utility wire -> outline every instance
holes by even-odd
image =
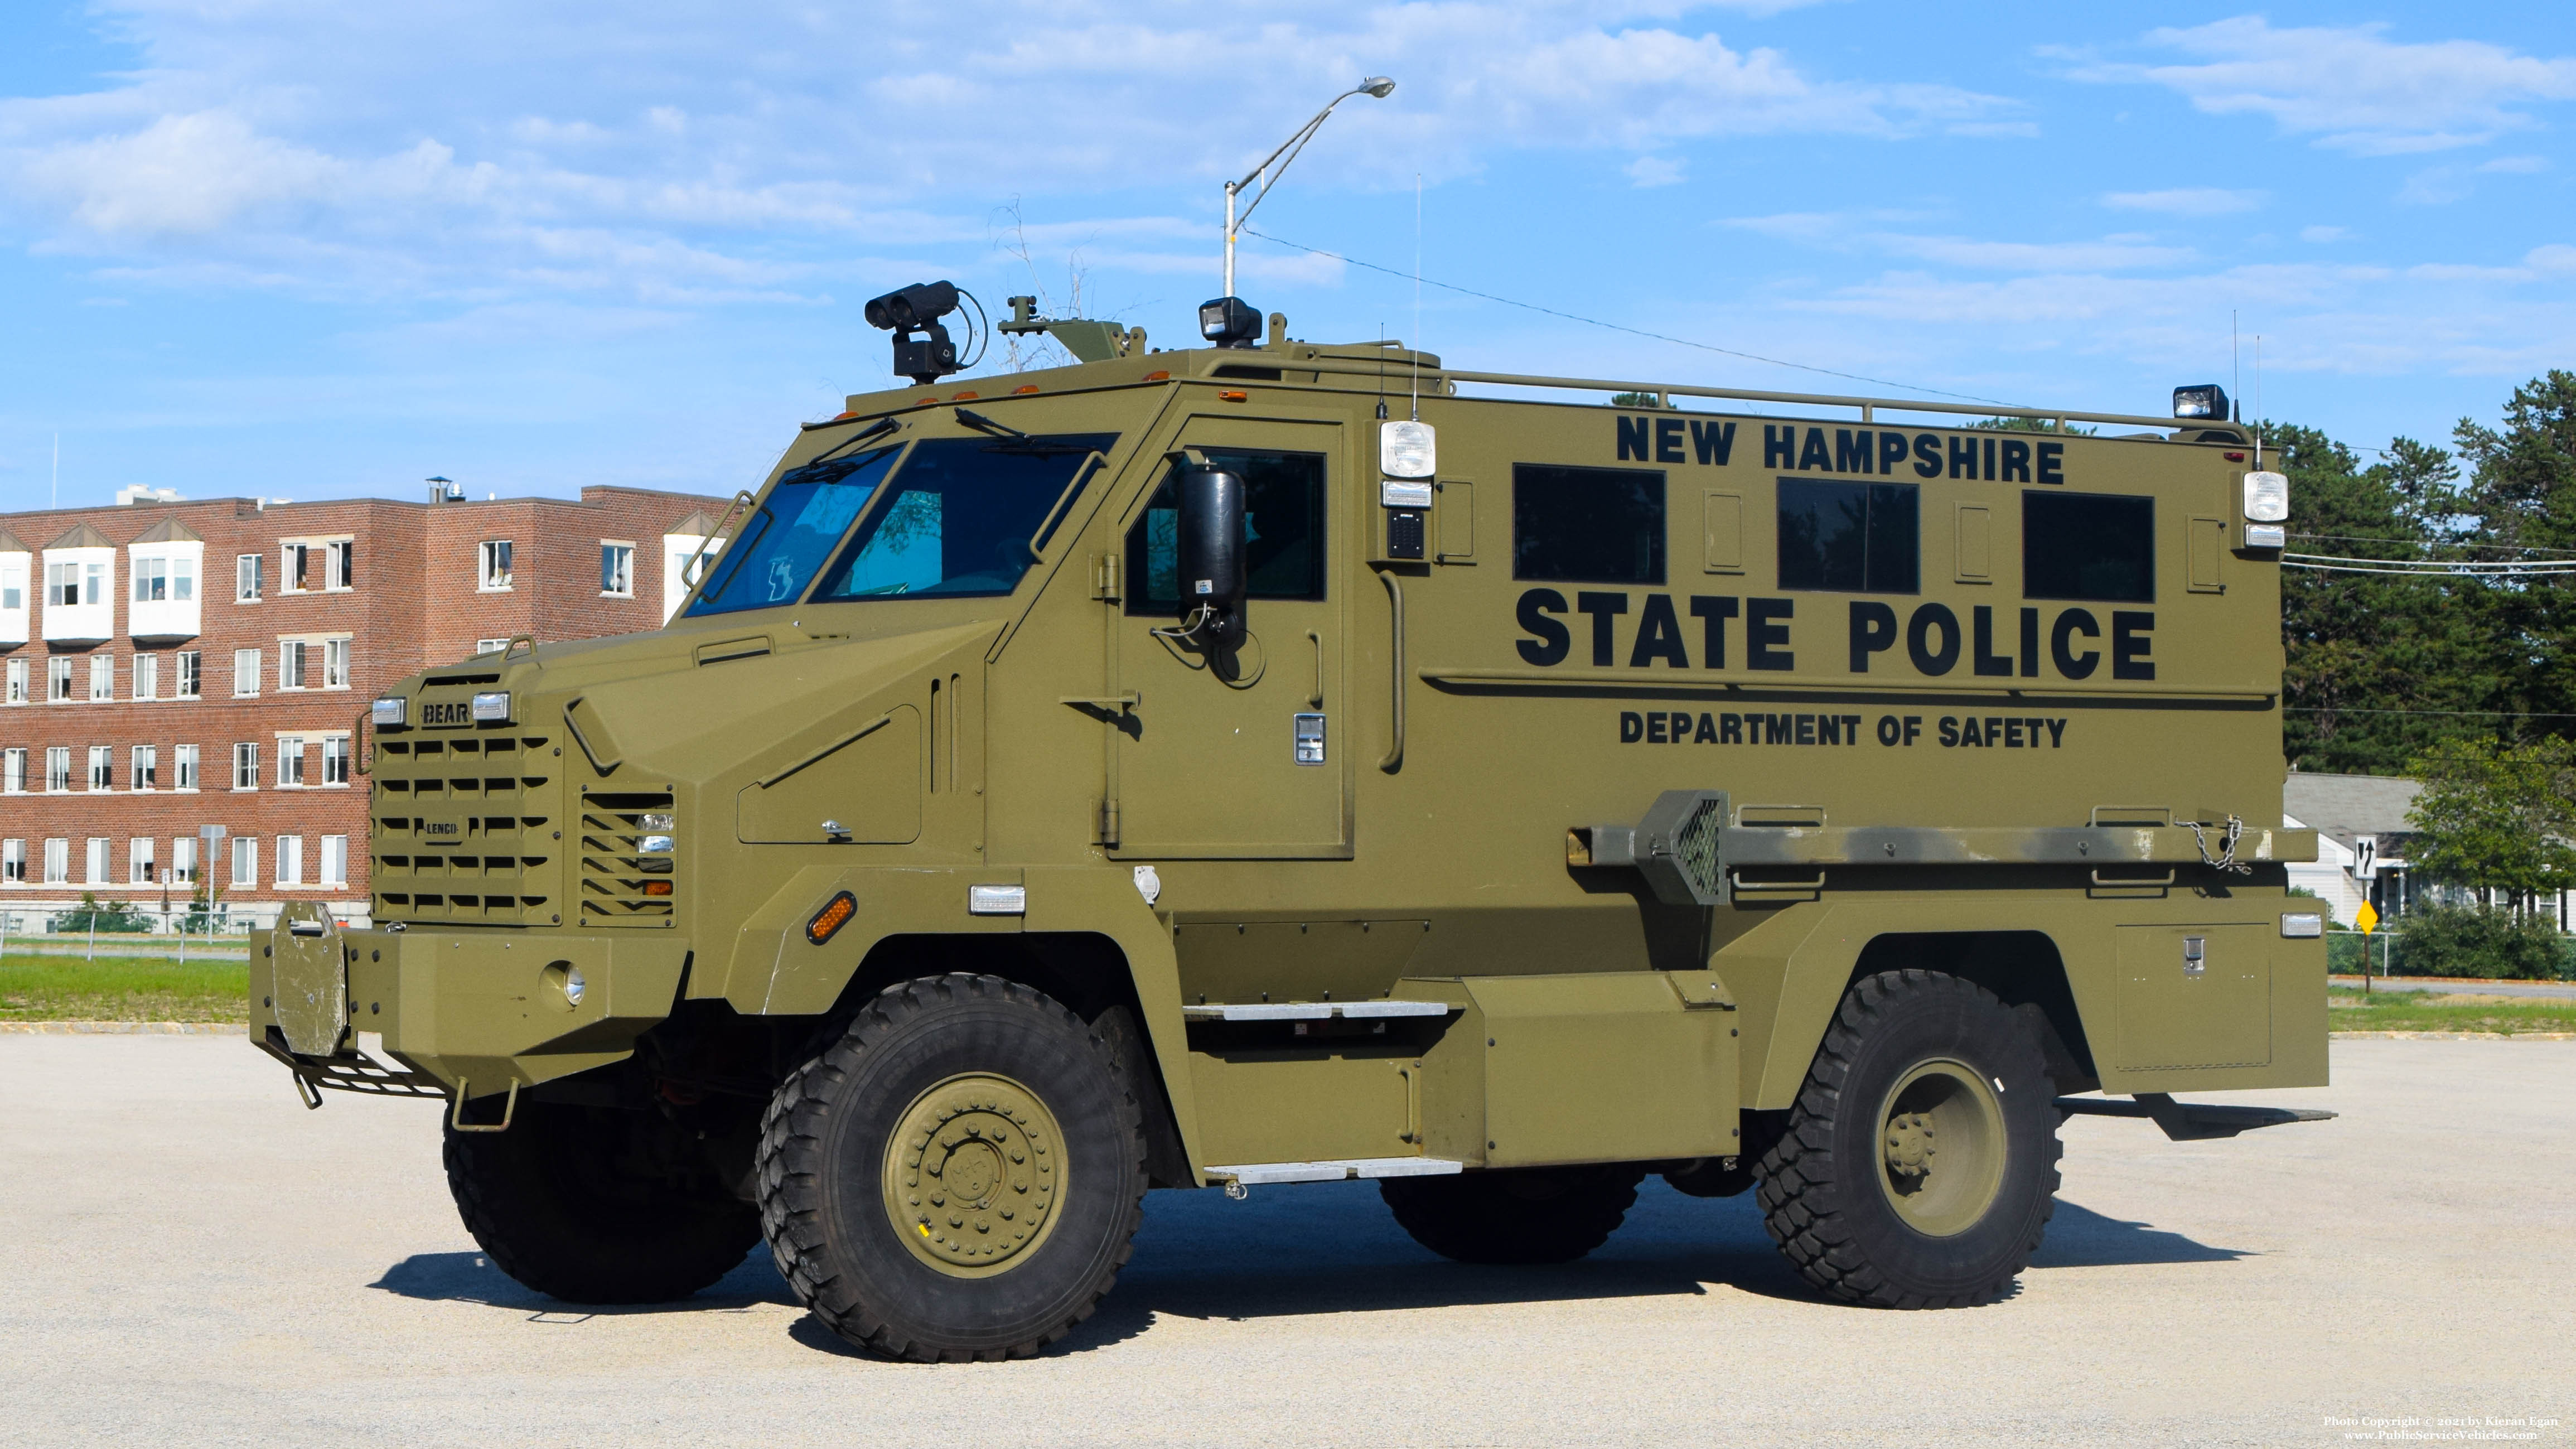
[[[1239,232],[1314,255],[1443,290],[1609,330],[1760,363],[1870,384],[2013,409],[2020,405],[1980,396],[1963,394],[1802,364],[1638,329],[1453,285],[1265,234],[1245,226]]]
[[[2283,712],[2420,716],[2477,717],[2523,719],[2576,719],[2576,714],[2563,713],[2508,711],[2393,709],[2383,708],[2370,709],[2327,706],[2283,706]]]

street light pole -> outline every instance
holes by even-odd
[[[1337,96],[1241,179],[1225,182],[1226,214],[1224,237],[1224,296],[1235,296],[1235,249],[1239,228],[1293,160],[1341,101],[1362,93],[1378,99],[1390,95],[1397,83],[1388,77],[1369,77],[1356,87]],[[1238,215],[1237,203],[1240,193],[1258,179],[1262,184]],[[1279,171],[1264,177],[1276,161]]]

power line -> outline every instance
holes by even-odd
[[[2417,716],[2470,717],[2521,719],[2576,719],[2576,713],[2467,710],[2439,710],[2337,707],[2333,706],[2282,706],[2284,712]]]
[[[1596,327],[1760,363],[1870,384],[2008,408],[2019,406],[2005,401],[1817,367],[1656,333],[1462,287],[1297,243],[1243,226],[1242,233],[1304,252],[1443,290]]]
[[[2559,555],[2576,557],[2576,549],[2559,549],[2527,545],[2512,545],[2463,541],[2446,545],[2436,541],[2414,538],[2298,532],[2291,532],[2289,538],[2396,544],[2420,548],[2451,547]]]

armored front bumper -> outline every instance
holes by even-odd
[[[475,1096],[548,1081],[624,1059],[640,1035],[671,1012],[688,956],[686,942],[598,933],[387,929],[293,933],[285,927],[252,937],[250,1035],[314,1086],[360,1091]]]

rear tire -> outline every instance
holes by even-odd
[[[762,1226],[782,1274],[815,1316],[851,1344],[884,1356],[926,1362],[1021,1358],[1060,1338],[1089,1316],[1128,1258],[1141,1220],[1145,1152],[1141,1111],[1108,1046],[1066,1008],[1031,988],[990,976],[947,975],[897,984],[863,1007],[845,1033],[780,1086],[764,1120],[756,1167]]]
[[[600,1305],[663,1302],[686,1298],[715,1282],[741,1263],[760,1238],[757,1214],[692,1160],[691,1144],[649,1141],[652,1134],[679,1131],[658,1117],[635,1112],[521,1100],[507,1132],[446,1134],[442,1159],[463,1224],[497,1267],[525,1286],[568,1302]]]
[[[1452,1175],[1381,1179],[1380,1193],[1401,1226],[1421,1245],[1452,1260],[1480,1264],[1554,1264],[1580,1259],[1606,1241],[1635,1200],[1644,1169],[1614,1165],[1489,1170]]]
[[[1946,974],[1907,969],[1873,975],[1848,990],[1815,1058],[1784,1135],[1763,1158],[1757,1197],[1774,1243],[1809,1282],[1842,1301],[1892,1308],[1953,1307],[1987,1302],[2007,1292],[2042,1240],[2059,1182],[2058,1116],[2042,1049],[2021,1020],[1984,989]]]

